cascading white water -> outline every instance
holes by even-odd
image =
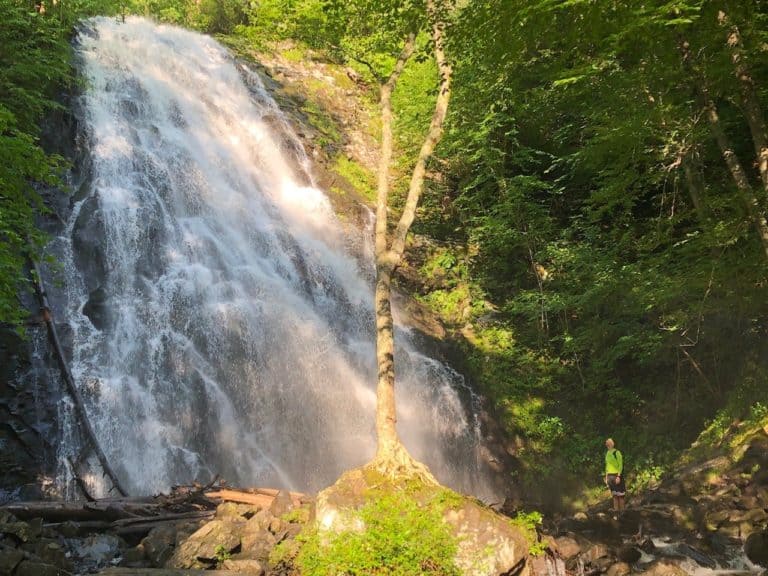
[[[231,483],[315,490],[332,482],[344,469],[365,463],[374,453],[375,359],[370,262],[361,265],[348,248],[361,240],[343,232],[325,196],[299,168],[307,162],[294,135],[276,130],[287,125],[255,74],[240,69],[224,49],[209,37],[134,17],[121,22],[100,17],[84,25],[77,42],[80,71],[86,82],[81,107],[90,174],[88,184],[75,199],[65,232],[51,247],[64,263],[66,319],[72,332],[72,371],[88,402],[88,409],[105,453],[131,493],[149,493],[194,480],[205,481],[218,472]],[[462,377],[448,367],[418,351],[407,330],[397,331],[399,427],[407,447],[447,484],[482,497],[491,497],[493,490],[483,471],[477,417],[467,411]],[[78,447],[63,443],[62,459]]]

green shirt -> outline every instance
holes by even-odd
[[[621,474],[623,470],[623,458],[621,452],[617,449],[611,449],[606,452],[605,459],[605,474]]]

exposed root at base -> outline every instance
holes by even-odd
[[[383,453],[377,454],[375,458],[368,465],[374,469],[386,478],[392,481],[400,480],[408,478],[414,478],[428,485],[438,486],[440,485],[425,464],[413,458],[401,444]]]

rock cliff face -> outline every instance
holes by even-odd
[[[59,434],[57,423],[62,407],[63,394],[55,359],[51,357],[47,342],[46,328],[41,315],[39,302],[30,283],[28,291],[19,294],[20,301],[30,314],[22,336],[8,326],[0,326],[0,423],[0,491],[0,503],[10,500],[43,497],[51,490],[56,469],[56,456]],[[74,98],[72,94],[63,94],[60,99],[64,108],[51,113],[43,125],[41,143],[45,150],[63,157],[74,166],[81,167],[70,171],[67,178],[72,190],[77,190],[87,176],[88,168],[81,146],[76,137],[77,123],[71,108]],[[38,217],[38,226],[50,236],[58,234],[71,207],[72,196],[71,191],[40,187],[39,191],[51,211]],[[64,347],[68,346],[66,326],[61,325]],[[59,277],[53,276],[45,280],[55,282]]]

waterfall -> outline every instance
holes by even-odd
[[[237,62],[211,37],[133,17],[122,22],[99,17],[84,24],[76,41],[77,62],[85,86],[78,107],[86,177],[73,197],[64,230],[50,245],[60,263],[61,287],[56,289],[71,342],[71,366],[104,452],[130,493],[152,493],[195,480],[205,482],[217,473],[232,484],[273,486],[312,491],[332,483],[343,470],[364,463],[375,453],[375,350],[371,264],[368,234],[341,226],[325,194],[313,185],[309,163],[297,139],[256,74]],[[472,396],[459,374],[419,349],[408,329],[397,328],[398,427],[407,447],[447,485],[485,498],[494,493],[483,459],[477,414],[471,410]],[[62,463],[80,449],[65,429],[59,455]],[[73,425],[71,411],[62,410],[65,428]]]

